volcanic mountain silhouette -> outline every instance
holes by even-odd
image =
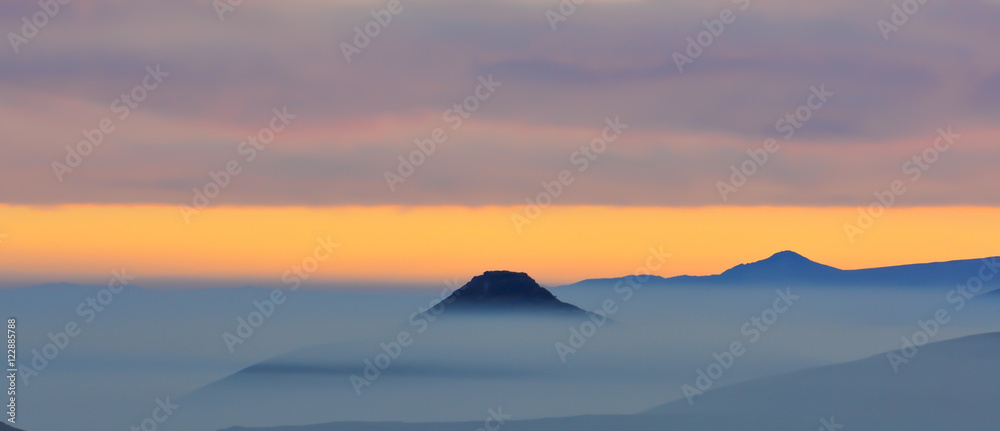
[[[435,308],[443,307],[450,311],[498,311],[521,312],[550,312],[568,314],[578,313],[584,316],[587,312],[573,305],[561,301],[525,273],[506,271],[487,271],[475,277],[435,306]]]

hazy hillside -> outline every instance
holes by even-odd
[[[683,399],[637,415],[580,416],[571,418],[512,421],[503,425],[505,431],[566,431],[645,430],[716,431],[723,429],[770,431],[817,429],[825,422],[851,429],[878,430],[901,429],[920,431],[956,430],[971,431],[993,431],[1000,422],[1000,410],[995,408],[997,389],[1000,385],[1000,372],[995,365],[1000,353],[1000,333],[991,333],[925,345],[895,374],[883,354],[856,362],[812,369],[772,378],[761,379],[717,389],[695,398],[693,406]],[[482,422],[427,423],[421,424],[353,422],[293,427],[252,428],[230,428],[225,431],[450,431],[471,430],[483,426]]]

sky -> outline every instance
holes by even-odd
[[[1000,51],[995,50],[1000,4],[992,1],[926,2],[914,10],[902,2],[853,0],[831,3],[744,0],[704,1],[570,1],[415,2],[314,0],[257,2],[75,0],[46,12],[37,2],[0,3],[0,116],[0,271],[7,280],[84,282],[127,264],[151,278],[236,278],[279,280],[286,269],[310,256],[313,242],[328,236],[342,246],[316,272],[316,279],[393,282],[465,279],[488,269],[523,270],[550,284],[631,273],[661,244],[674,256],[660,275],[709,274],[789,248],[834,266],[849,268],[998,255],[996,169],[1000,160]]]

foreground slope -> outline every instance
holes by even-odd
[[[1000,391],[1000,333],[990,333],[934,343],[917,348],[915,355],[908,359],[900,350],[892,352],[894,362],[885,354],[854,362],[813,369],[721,388],[693,398],[693,404],[683,400],[653,409],[648,414],[669,417],[678,415],[693,416],[722,415],[758,420],[773,419],[779,424],[793,424],[833,417],[855,429],[884,429],[941,430],[946,429],[979,430],[995,429],[1000,420],[1000,412],[994,407]]]
[[[634,415],[587,416],[519,421],[515,420],[503,424],[503,429],[511,431],[604,430],[621,429],[642,431],[663,429],[701,431],[732,429],[767,431],[817,429],[824,423],[842,425],[845,429],[902,429],[920,431],[952,430],[975,431],[994,431],[1000,420],[1000,410],[995,407],[1000,388],[1000,332],[972,336],[925,345],[895,372],[885,354],[854,362],[812,369],[781,376],[760,379],[713,390],[693,399],[693,405],[683,399]],[[470,430],[483,427],[483,422],[427,423],[421,424],[345,422],[319,425],[263,428],[230,428],[226,431],[448,431]]]

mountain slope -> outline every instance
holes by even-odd
[[[1000,385],[1000,369],[996,366],[1000,353],[1000,332],[970,336],[921,346],[914,356],[908,359],[900,355],[906,362],[890,363],[888,353],[853,362],[812,369],[720,388],[694,398],[694,404],[681,400],[650,410],[647,415],[719,415],[752,418],[799,416],[804,420],[835,417],[852,429],[907,429],[928,430],[947,429],[980,430],[995,429],[995,424],[1000,422],[1000,414],[995,407],[997,389]]]
[[[1000,385],[1000,369],[996,365],[1000,352],[1000,333],[977,335],[925,345],[895,373],[885,354],[853,362],[812,369],[718,388],[694,398],[693,406],[683,399],[634,415],[611,415],[508,421],[501,426],[504,431],[602,431],[616,429],[636,431],[670,430],[679,431],[716,431],[722,429],[736,429],[754,431],[796,431],[822,428],[823,420],[839,429],[933,431],[946,430],[995,431],[1000,419],[1000,410],[995,408],[997,389]],[[301,426],[283,426],[268,428],[229,428],[224,431],[455,431],[475,429],[484,426],[482,421],[442,423],[348,422]]]

